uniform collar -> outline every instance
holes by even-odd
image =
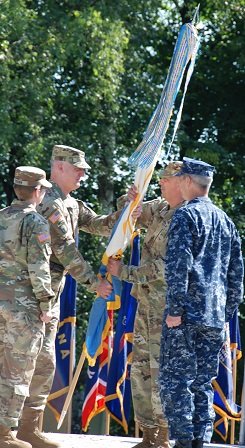
[[[16,206],[20,208],[29,208],[33,210],[36,210],[36,207],[32,204],[27,201],[17,200],[19,199],[14,199],[11,204],[12,205],[16,207]]]
[[[210,203],[212,202],[210,198],[206,196],[199,196],[201,197],[197,197],[189,201],[188,204],[192,203],[201,202],[205,202]]]
[[[172,208],[171,209],[167,201],[165,201],[161,210],[160,215],[162,216],[166,214],[168,211],[170,214],[175,212],[175,210],[176,210],[184,205],[186,205],[187,202],[185,201],[181,202],[174,207]]]
[[[61,189],[55,182],[51,181],[50,181],[52,184],[53,190],[54,190],[58,193],[62,200],[66,200],[64,199],[69,198],[70,195],[69,194],[66,196]]]

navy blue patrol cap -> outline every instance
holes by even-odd
[[[196,175],[210,177],[212,178],[215,171],[215,167],[206,163],[205,162],[194,159],[189,158],[184,156],[183,160],[183,164],[180,171],[176,174],[176,176],[180,176],[186,174],[192,175]]]

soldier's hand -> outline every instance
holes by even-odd
[[[129,189],[127,195],[128,202],[129,201],[134,201],[136,199],[138,192],[137,187],[134,185],[132,185]]]
[[[118,260],[111,258],[110,257],[107,266],[107,271],[112,275],[118,277],[120,276],[122,269],[122,260]]]
[[[111,294],[113,288],[112,286],[107,280],[103,279],[101,280],[100,280],[96,290],[99,296],[105,299]]]
[[[181,316],[173,316],[167,315],[166,322],[168,328],[176,327],[180,325],[182,323],[182,319]]]
[[[52,317],[52,313],[51,311],[47,312],[45,312],[43,311],[40,316],[41,321],[45,323],[49,323],[53,316]]]
[[[141,215],[142,211],[142,203],[139,203],[139,204],[134,210],[132,213],[132,217],[135,222],[140,215]]]

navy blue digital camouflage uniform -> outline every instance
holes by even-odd
[[[170,427],[171,438],[179,440],[199,440],[210,442],[215,414],[213,408],[213,392],[211,380],[217,376],[218,354],[224,338],[224,324],[229,321],[242,299],[242,288],[243,266],[239,236],[234,224],[224,212],[215,206],[208,197],[203,196],[192,200],[185,206],[176,211],[170,226],[168,244],[166,256],[166,278],[168,286],[161,343],[161,352],[159,380],[161,401]],[[168,328],[165,322],[166,315],[175,316],[182,316],[182,323],[177,327]],[[189,167],[184,166],[186,173]]]

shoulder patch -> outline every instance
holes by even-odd
[[[57,210],[48,218],[51,223],[55,224],[61,217],[61,215],[59,211]]]
[[[48,233],[42,233],[38,235],[37,236],[38,239],[40,243],[44,243],[49,241],[49,242],[51,241],[50,236],[51,235],[47,232]]]

